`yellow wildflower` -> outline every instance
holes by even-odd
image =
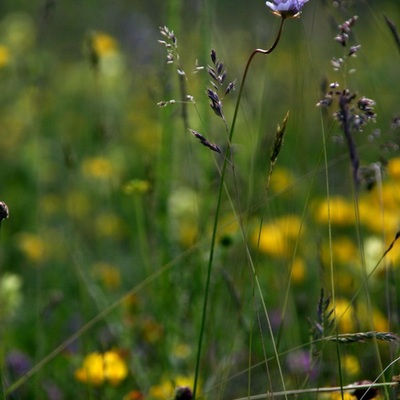
[[[352,392],[346,391],[344,392],[342,398],[342,393],[339,391],[335,392],[331,394],[323,397],[323,400],[356,400],[362,398],[363,398],[362,394],[361,393],[357,396],[350,393]],[[383,400],[383,398],[379,393],[375,393],[374,397],[364,397],[372,400]],[[373,392],[369,391],[368,392],[364,392],[371,396]],[[366,391],[368,389],[358,389],[361,391],[365,390]],[[364,384],[366,382],[361,381],[360,384]]]
[[[188,248],[194,245],[198,239],[198,230],[197,221],[194,221],[190,219],[183,219],[180,224],[178,228],[179,230],[179,241],[182,246],[186,248]]]
[[[117,237],[117,238],[122,236],[124,232],[124,226],[123,222],[120,217],[112,213],[102,213],[96,217],[95,223],[95,227],[96,231],[100,236],[107,237]]]
[[[270,183],[270,187],[271,191],[275,192],[275,193],[284,191],[288,189],[294,185],[295,181],[295,177],[293,173],[289,170],[285,168],[279,167],[281,168],[276,168],[271,176]]]
[[[288,255],[289,250],[288,245],[294,242],[298,237],[300,233],[301,220],[298,216],[292,215],[288,215],[280,218],[271,223],[263,225],[260,234],[257,229],[253,236],[253,242],[255,246],[259,248],[260,251],[274,256],[283,256]]]
[[[173,398],[176,388],[181,387],[187,387],[192,388],[194,383],[194,376],[183,376],[179,375],[172,379],[163,379],[159,385],[156,385],[150,388],[149,395],[151,399],[163,400],[167,400]]]
[[[341,361],[341,365],[345,373],[350,376],[354,376],[359,374],[360,372],[360,364],[358,358],[352,355],[347,355],[343,357]]]
[[[236,235],[235,234],[240,231],[240,228],[237,216],[235,216],[232,212],[221,217],[220,225],[219,229],[218,234],[220,237]]]
[[[306,269],[304,261],[302,258],[296,257],[293,262],[291,272],[291,278],[293,283],[298,283],[296,284],[303,282],[306,274]]]
[[[150,189],[150,182],[145,180],[135,179],[133,179],[125,184],[122,189],[124,193],[128,195],[139,194],[143,194],[147,193]]]
[[[21,55],[25,55],[27,51],[31,50],[36,42],[37,34],[37,25],[35,20],[27,13],[15,12],[7,15],[2,21],[2,40],[9,45],[13,52]]]
[[[191,353],[191,347],[188,345],[183,343],[179,343],[172,347],[172,354],[175,358],[180,359],[186,359]]]
[[[381,193],[377,193],[376,191],[371,192],[361,198],[359,202],[360,219],[362,223],[374,232],[380,234],[393,235],[397,232],[400,225],[400,218],[398,213],[398,209],[400,205],[400,191],[397,184],[390,182],[383,184]]]
[[[92,45],[97,55],[102,56],[107,56],[116,53],[118,50],[118,44],[115,38],[110,35],[106,33],[100,32],[95,32],[92,36]]]
[[[357,397],[352,395],[348,392],[344,392],[342,397],[342,393],[338,391],[331,394],[328,398],[330,400],[357,400]]]
[[[354,311],[353,305],[345,299],[336,299],[334,306],[335,308],[335,317],[338,324],[338,328],[340,333],[350,333],[354,332],[355,328],[355,324]]]
[[[23,252],[27,259],[34,262],[40,262],[44,260],[45,256],[46,248],[45,244],[41,238],[37,235],[30,233],[23,233],[18,236],[18,246],[22,252]]]
[[[332,197],[328,200],[325,200],[316,207],[315,218],[319,223],[330,223],[342,226],[346,226],[350,225],[354,223],[354,208],[352,203],[347,201],[342,197],[338,196],[336,197]]]
[[[388,331],[389,324],[387,318],[376,308],[370,309],[363,303],[358,304],[355,308],[348,300],[338,298],[335,302],[335,317],[338,324],[339,333],[354,333],[357,329],[364,330],[371,330],[383,332]]]
[[[383,206],[382,206],[380,197],[376,195],[376,200],[377,208],[379,207],[381,214],[383,210],[385,213],[387,209],[393,210],[397,210],[399,206],[400,202],[400,192],[398,182],[389,181],[382,184],[382,196]]]
[[[10,57],[10,52],[8,48],[9,47],[3,46],[5,45],[0,45],[0,68],[3,68],[9,64],[11,56]]]
[[[381,332],[385,332],[389,330],[389,324],[388,320],[385,316],[379,309],[375,308],[371,310],[364,304],[360,304],[358,308],[359,310],[358,314],[362,316],[362,329],[367,330],[372,330]]]
[[[126,363],[116,351],[108,351],[103,354],[96,352],[90,354],[85,357],[82,367],[75,371],[75,375],[76,379],[82,382],[98,386],[102,385],[105,381],[114,386],[118,385],[122,381],[128,376],[128,368]]]
[[[97,180],[109,180],[113,176],[115,171],[111,162],[107,159],[103,157],[94,157],[85,159],[82,165],[82,170],[84,175],[89,178]]]
[[[100,262],[93,265],[93,270],[95,274],[102,282],[105,288],[110,289],[110,290],[115,289],[119,287],[121,282],[121,277],[120,272],[118,268],[110,264],[104,262]]]
[[[347,237],[343,236],[332,241],[332,251],[334,259],[342,263],[348,263],[352,264],[358,260],[359,255],[359,251],[357,247],[351,239]]]
[[[387,167],[388,175],[397,181],[400,180],[400,157],[397,157],[390,160]]]

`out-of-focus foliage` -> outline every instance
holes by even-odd
[[[0,200],[8,204],[10,215],[0,226],[0,378],[2,395],[29,371],[33,372],[14,392],[21,398],[65,399],[79,397],[170,399],[176,386],[192,386],[203,300],[206,264],[209,253],[222,155],[214,154],[199,144],[185,125],[203,132],[225,150],[227,138],[223,124],[211,111],[206,93],[209,52],[213,47],[224,62],[230,80],[239,85],[245,63],[253,48],[267,47],[274,38],[279,23],[262,2],[219,1],[215,2],[181,1],[46,2],[6,1],[0,7]],[[281,356],[287,388],[339,384],[338,370],[344,383],[374,378],[393,360],[390,345],[354,344],[342,349],[322,341],[309,347],[309,339],[321,326],[317,309],[322,287],[331,296],[327,312],[338,333],[398,330],[396,283],[399,275],[399,244],[393,242],[399,229],[399,133],[398,53],[382,14],[400,23],[400,10],[395,1],[341,2],[309,0],[300,19],[287,22],[278,49],[268,57],[259,56],[250,69],[232,146],[236,177],[228,176],[217,238],[205,348],[199,392],[210,398],[232,398],[265,390],[265,361],[274,354],[262,312],[258,308],[247,252],[253,256]],[[349,157],[332,110],[316,107],[330,82],[336,82],[376,101],[377,120],[356,137],[361,163],[375,174],[372,184],[362,189],[354,202]],[[356,13],[359,17],[353,38],[363,46],[350,63],[355,74],[334,72],[330,59],[344,56],[334,39],[338,24]],[[285,140],[266,195],[265,191],[270,152],[276,125],[291,110]],[[168,63],[158,27],[168,25],[176,34],[182,71]],[[276,362],[268,363],[271,390],[281,390]],[[237,90],[224,99],[224,116],[231,123]],[[253,366],[251,383],[247,382],[249,359]],[[175,100],[161,109],[156,103]],[[393,243],[383,262],[376,264]],[[382,364],[375,363],[378,350]]]

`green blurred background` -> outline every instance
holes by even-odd
[[[115,347],[136,349],[142,367],[131,361],[137,381],[123,387],[122,394],[134,387],[143,390],[152,386],[165,370],[192,371],[204,288],[204,270],[218,185],[217,160],[198,144],[182,122],[180,104],[159,108],[157,102],[182,99],[175,65],[168,65],[159,27],[166,25],[177,35],[180,60],[187,77],[187,93],[194,96],[196,105],[187,104],[189,128],[196,129],[224,148],[227,136],[222,122],[211,112],[205,90],[210,81],[206,72],[192,73],[196,65],[208,65],[210,50],[214,48],[227,69],[229,78],[238,86],[249,54],[256,48],[267,48],[274,40],[280,21],[269,12],[263,1],[202,1],[198,0],[148,1],[14,1],[0,2],[0,200],[9,204],[10,218],[2,223],[0,234],[0,275],[14,274],[20,277],[20,290],[14,289],[15,302],[1,313],[3,347],[0,356],[3,366],[10,351],[17,348],[29,356],[33,366],[84,324],[149,276],[170,262],[175,266],[143,288],[135,298],[106,317],[95,334],[81,335],[79,345],[64,350],[51,369],[41,369],[39,373],[60,383],[67,398],[82,392],[66,385],[84,352]],[[311,215],[313,210],[308,198],[325,198],[328,167],[330,193],[346,195],[352,192],[347,148],[332,138],[341,134],[331,115],[336,109],[322,110],[315,106],[325,93],[324,83],[335,82],[376,101],[377,122],[356,137],[363,166],[396,155],[398,139],[390,125],[400,110],[399,97],[400,53],[383,16],[400,26],[400,1],[344,1],[310,0],[305,6],[301,18],[286,22],[280,45],[270,57],[257,56],[250,68],[233,142],[240,201],[249,225],[265,211],[268,217],[285,213],[301,215],[305,206]],[[238,345],[226,332],[226,321],[234,320],[241,326],[233,297],[215,288],[208,345],[207,372],[225,374],[218,361]],[[245,260],[240,243],[231,206],[227,200],[222,213],[229,226],[221,235],[217,263],[232,266],[233,286],[238,285],[244,309],[251,306],[251,287],[239,284],[249,278]],[[291,116],[279,164],[295,176],[288,186],[276,191],[266,205],[264,191],[271,145],[276,128],[289,109]],[[344,75],[332,70],[331,59],[344,56],[343,49],[334,40],[338,25],[355,14],[359,17],[349,41],[362,46],[358,56],[348,62],[357,72]],[[314,312],[319,293],[318,283],[307,301],[307,283],[318,280],[316,267],[293,297],[310,308],[297,309],[299,321]],[[192,345],[192,357],[182,364],[171,360],[170,349],[181,340]],[[308,326],[299,326],[285,344],[294,347],[308,338]],[[223,101],[229,125],[232,117],[237,91]],[[267,270],[264,277],[279,287],[280,277]],[[41,393],[39,386],[29,385],[26,396]],[[269,298],[274,307],[282,302],[279,292]],[[237,342],[246,342],[248,333],[243,326]],[[215,284],[230,286],[220,273]],[[4,381],[13,382],[17,377],[6,371]],[[328,166],[323,163],[324,148],[327,152]],[[228,179],[228,188],[234,192],[234,183]],[[319,227],[311,237],[316,241]],[[231,300],[225,310],[226,296]]]

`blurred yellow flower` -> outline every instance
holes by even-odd
[[[378,208],[381,214],[382,212],[382,208],[384,213],[388,209],[393,210],[397,210],[399,206],[400,202],[400,189],[397,182],[387,181],[382,186],[382,198],[383,206],[382,206],[380,196],[376,194],[376,199],[375,201],[377,210]]]
[[[8,65],[10,61],[11,57],[8,47],[4,46],[5,45],[0,45],[0,68],[2,68]]]
[[[388,161],[387,169],[388,175],[392,178],[396,180],[400,180],[400,157],[397,157],[392,159]]]
[[[40,262],[45,259],[46,247],[44,242],[40,236],[35,234],[25,232],[20,234],[17,238],[18,242],[18,246],[28,260],[35,262]]]
[[[120,271],[117,267],[104,262],[100,262],[93,265],[93,271],[96,276],[100,279],[104,287],[111,290],[115,289],[119,287],[121,282],[121,276]]]
[[[354,224],[354,208],[353,204],[342,197],[338,196],[336,197],[332,197],[328,200],[323,200],[320,204],[315,207],[315,218],[317,222],[322,223],[327,223],[329,222],[336,225],[345,226],[349,225]]]
[[[118,216],[113,213],[109,212],[110,213],[103,213],[97,216],[95,221],[95,225],[96,233],[104,237],[113,237],[118,238],[122,236],[124,232],[124,225],[122,219]]]
[[[179,359],[186,359],[191,353],[191,347],[188,345],[183,343],[179,343],[172,347],[172,356]]]
[[[126,363],[117,351],[108,351],[103,354],[98,352],[90,353],[84,358],[82,367],[76,370],[75,375],[76,379],[84,383],[91,384],[95,386],[99,386],[106,382],[110,383],[111,385],[116,386],[128,376],[128,368]]]
[[[361,222],[375,233],[393,235],[399,230],[400,224],[400,219],[398,211],[400,204],[400,188],[397,182],[389,180],[383,183],[381,192],[377,188],[365,194],[360,198],[359,204],[360,216]]]
[[[107,87],[107,90],[112,90],[122,88],[121,83],[126,80],[121,79],[126,66],[123,55],[119,50],[117,40],[108,34],[103,32],[95,32],[90,35],[87,43],[90,61],[92,66],[102,72],[103,79],[102,82],[103,86]]]
[[[260,233],[257,229],[253,235],[252,239],[254,246],[259,248],[260,251],[274,256],[286,256],[290,255],[290,250],[289,246],[297,240],[300,234],[301,220],[297,215],[287,215],[273,221],[272,223],[264,224]]]
[[[108,34],[103,32],[96,32],[92,34],[92,45],[94,50],[95,50],[97,55],[102,56],[107,56],[116,53],[118,50],[118,44],[115,38]]]
[[[331,244],[332,248],[331,249],[333,256],[334,260],[343,263],[352,264],[358,261],[359,255],[359,251],[357,247],[354,242],[349,237],[342,236],[333,240]]]
[[[345,355],[341,360],[341,366],[345,373],[346,374],[350,376],[354,376],[359,374],[361,369],[359,359],[352,355]]]
[[[354,333],[356,326],[356,320],[354,316],[354,309],[352,304],[344,298],[339,298],[335,300],[334,308],[335,306],[335,311],[334,315],[337,322],[338,326],[339,333]]]
[[[389,330],[389,324],[388,320],[384,314],[378,309],[376,307],[371,310],[364,304],[360,304],[358,308],[358,314],[361,316],[362,328],[366,330],[372,330],[381,332],[385,332]]]
[[[361,392],[358,396],[357,395],[353,395],[350,391],[347,391],[343,392],[343,397],[341,392],[340,391],[334,392],[328,395],[324,396],[322,396],[321,400],[355,400],[363,398],[366,398],[373,400],[383,400],[383,398],[379,393],[375,393],[374,397],[370,397],[370,396],[374,394],[370,391],[366,392],[367,389],[364,389],[365,391],[364,393],[368,393],[369,397],[366,396],[364,397],[362,393]],[[365,382],[360,380],[359,384],[364,384]],[[359,389],[360,392],[364,391],[363,390],[363,389]]]
[[[26,57],[26,52],[31,49],[32,49],[36,41],[37,33],[37,25],[35,20],[27,13],[15,12],[7,15],[2,21],[2,40],[7,43],[14,53],[18,53]]]
[[[188,248],[194,245],[198,239],[198,230],[197,221],[193,221],[195,220],[188,218],[190,219],[183,219],[180,223],[178,228],[179,232],[178,231],[179,241],[180,243],[183,247]]]
[[[298,284],[304,281],[306,274],[306,269],[304,261],[302,258],[296,257],[293,262],[291,269],[291,279],[293,283]]]
[[[372,330],[382,332],[388,331],[389,323],[387,319],[380,310],[376,308],[370,309],[363,303],[358,304],[355,308],[350,302],[342,298],[340,298],[335,300],[335,316],[338,326],[339,333],[354,333],[358,330]]]
[[[194,376],[184,376],[180,375],[172,379],[163,379],[159,385],[152,386],[149,391],[149,396],[151,399],[164,400],[168,400],[174,397],[174,393],[177,387],[187,387],[192,388],[194,383]]]
[[[227,213],[221,217],[221,220],[219,224],[218,235],[218,237],[219,241],[223,240],[226,238],[231,238],[237,234],[240,230],[238,219],[236,215],[232,213]]]
[[[348,392],[344,392],[342,397],[342,393],[338,391],[333,393],[327,397],[327,400],[357,400],[357,397],[352,395]]]
[[[132,179],[132,180],[128,182],[124,185],[122,189],[125,194],[130,195],[139,194],[143,194],[147,193],[150,189],[150,182],[146,180],[136,179]]]
[[[88,158],[83,161],[82,166],[82,171],[85,176],[92,179],[101,180],[109,180],[113,176],[115,172],[112,163],[107,159],[103,157],[91,157],[93,158]]]
[[[295,181],[295,177],[292,171],[282,167],[277,167],[273,172],[271,176],[270,183],[270,187],[271,191],[275,192],[275,193],[284,191],[290,188],[294,185]]]

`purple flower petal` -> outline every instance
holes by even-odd
[[[308,0],[275,0],[271,1],[267,1],[266,4],[272,11],[273,13],[283,17],[297,17],[301,11],[301,9]]]

